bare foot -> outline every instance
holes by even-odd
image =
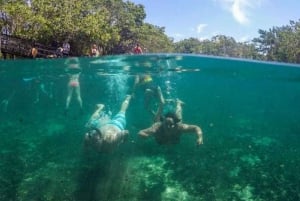
[[[179,99],[177,97],[176,102],[176,103],[181,105],[181,106],[185,105],[185,103]]]
[[[132,96],[130,95],[126,95],[126,99],[128,100],[131,99]]]
[[[105,107],[104,104],[98,104],[96,105],[98,110],[99,108],[101,110]]]

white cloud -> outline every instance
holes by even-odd
[[[246,11],[247,11],[245,6],[244,3],[245,0],[234,0],[233,4],[231,6],[231,12],[233,16],[235,19],[236,20],[241,24],[247,24],[249,21]]]
[[[198,25],[196,30],[198,34],[202,32],[205,28],[205,27],[209,26],[206,24],[200,24]]]
[[[251,14],[253,10],[254,9],[260,6],[265,0],[218,0],[221,4],[226,10],[230,11],[234,18],[237,22],[244,25],[248,24],[251,20],[250,21]]]

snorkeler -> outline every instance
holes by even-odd
[[[125,130],[126,124],[126,118],[125,114],[129,104],[131,97],[130,95],[127,95],[121,106],[120,111],[112,119],[109,114],[107,114],[103,111],[104,105],[102,104],[97,104],[97,110],[95,111],[86,125],[89,130],[85,135],[85,145],[93,147],[96,151],[103,152],[112,152],[117,146],[125,141],[129,134],[128,130]]]
[[[145,109],[151,113],[153,115],[157,114],[151,109],[151,101],[154,99],[158,99],[158,101],[161,105],[164,101],[162,95],[160,86],[154,83],[153,78],[148,74],[144,74],[140,75],[136,75],[133,88],[133,97],[137,87],[139,87],[143,89],[144,93],[144,105]]]
[[[68,58],[65,63],[67,66],[66,71],[69,77],[68,85],[68,95],[67,95],[65,111],[68,111],[70,103],[73,93],[75,93],[77,100],[80,106],[81,111],[82,113],[82,100],[80,90],[80,84],[79,80],[81,71],[78,58],[72,57],[74,58]]]
[[[175,102],[176,106],[175,111],[170,111],[162,115],[165,103],[161,102],[157,112],[154,124],[150,127],[139,131],[138,135],[142,137],[146,137],[153,136],[158,144],[176,144],[180,142],[180,138],[183,133],[196,133],[197,137],[197,145],[203,144],[203,137],[201,128],[199,126],[182,123],[182,108],[183,102],[178,99],[170,102]]]
[[[3,112],[7,112],[7,110],[9,103],[11,100],[15,95],[15,91],[13,91],[11,95],[6,99],[3,99],[0,104],[1,108]]]

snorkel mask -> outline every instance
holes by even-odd
[[[168,113],[161,117],[161,120],[167,128],[174,128],[179,121],[180,123],[180,119],[176,116],[176,114],[172,112],[168,112]]]

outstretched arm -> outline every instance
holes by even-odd
[[[197,143],[198,145],[203,144],[203,138],[202,129],[198,126],[194,125],[182,124],[181,125],[182,132],[187,133],[188,133],[192,132],[197,134]]]
[[[160,123],[154,123],[151,127],[141,130],[138,132],[138,135],[142,137],[148,137],[155,134],[158,130],[159,128]]]

